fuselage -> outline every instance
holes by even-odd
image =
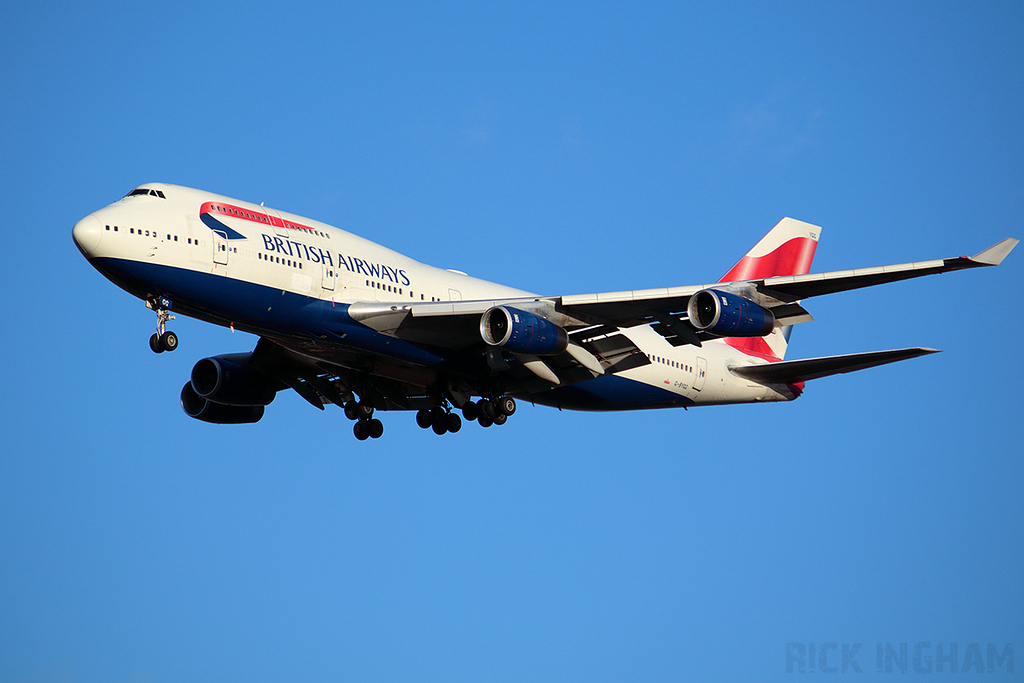
[[[355,234],[311,219],[190,188],[152,182],[82,219],[74,228],[75,242],[94,267],[131,294],[150,303],[164,302],[174,312],[259,335],[305,356],[373,373],[418,386],[428,386],[441,373],[459,375],[472,361],[428,344],[413,344],[365,326],[348,314],[349,306],[358,303],[405,305],[420,302],[453,302],[532,297],[537,295],[453,271],[426,265]],[[762,384],[742,379],[728,370],[732,366],[769,362],[770,358],[724,339],[706,342],[701,346],[674,346],[646,324],[620,330],[651,360],[648,364],[574,384],[518,396],[537,403],[582,410],[621,410],[786,400],[799,396],[800,386]]]

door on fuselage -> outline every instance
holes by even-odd
[[[707,372],[707,360],[701,357],[697,357],[697,366],[693,386],[694,390],[700,392],[703,388],[705,383]]]
[[[226,233],[222,231],[213,231],[213,242],[214,254],[213,259],[215,264],[227,265],[228,261],[228,243]]]
[[[335,289],[335,285],[337,274],[332,265],[328,263],[323,263],[322,268],[322,287],[324,291],[333,292]]]

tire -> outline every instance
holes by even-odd
[[[358,404],[354,401],[348,401],[344,406],[344,412],[346,417],[351,420],[357,420],[359,416],[358,413]]]
[[[159,337],[159,343],[162,349],[169,352],[175,350],[178,346],[178,339],[175,333],[171,331],[166,331],[163,335]]]
[[[416,421],[418,426],[423,429],[429,429],[432,425],[432,417],[430,409],[420,409],[416,415]]]
[[[482,415],[478,419],[479,426],[486,428],[490,427],[494,423],[492,419],[486,416]]]
[[[495,403],[486,399],[481,399],[478,404],[480,414],[483,416],[493,420],[497,414],[495,410]]]
[[[448,429],[448,416],[443,410],[437,409],[432,410],[432,422],[431,426],[435,434],[440,435],[447,433]]]
[[[364,441],[370,436],[369,429],[364,421],[356,421],[353,428],[353,432],[356,438],[360,441]]]
[[[159,337],[155,332],[150,338],[149,342],[151,350],[155,353],[159,354],[165,350],[161,346]]]
[[[368,403],[364,403],[360,402],[362,403],[357,404],[357,412],[359,419],[364,420],[368,420],[373,417],[374,409],[372,405]]]
[[[472,401],[468,401],[462,408],[463,417],[469,421],[475,421],[480,415],[478,404]]]
[[[504,413],[495,416],[494,421],[493,419],[494,424],[499,425],[503,425],[507,422],[508,418]]]
[[[462,428],[462,421],[458,414],[452,412],[447,417],[447,431],[451,433],[457,433]]]
[[[515,401],[512,397],[506,396],[498,399],[498,404],[499,412],[508,417],[512,416],[516,411],[517,406]]]
[[[368,434],[369,434],[370,438],[378,439],[384,434],[384,427],[382,422],[378,419],[374,418],[366,422]]]

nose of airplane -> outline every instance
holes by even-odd
[[[100,242],[102,231],[102,226],[99,220],[93,215],[89,215],[79,221],[73,228],[73,238],[76,244],[82,253],[88,257],[93,254]]]

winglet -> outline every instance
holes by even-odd
[[[999,265],[1004,259],[1015,247],[1019,243],[1019,239],[1007,238],[972,257],[971,260],[986,265]]]

